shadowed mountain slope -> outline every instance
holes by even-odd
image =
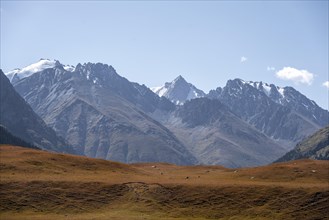
[[[1,102],[0,109],[0,122],[10,133],[19,138],[40,148],[52,151],[61,152],[74,153],[75,151],[70,147],[66,144],[64,140],[56,135],[55,131],[48,127],[45,123],[32,109],[19,94],[18,94],[10,83],[8,79],[0,69],[0,84],[1,82],[0,91],[0,98]]]

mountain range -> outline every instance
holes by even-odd
[[[42,70],[21,78],[21,72],[16,72],[11,79],[20,78],[20,80],[12,82],[16,90],[31,106],[35,112],[43,118],[46,123],[69,142],[78,153],[91,157],[101,158],[128,163],[159,161],[178,164],[194,164],[198,161],[175,136],[165,127],[146,114],[155,110],[170,110],[174,105],[167,100],[162,99],[150,91],[147,87],[132,83],[117,74],[113,67],[105,64],[96,63],[78,64],[75,68],[67,69],[58,61],[47,61],[47,68],[36,68]],[[40,60],[37,66],[43,66],[44,61]]]
[[[141,162],[165,162],[179,164],[218,164],[230,167],[255,166],[267,164],[277,159],[293,148],[298,142],[328,124],[328,111],[322,109],[306,97],[291,87],[279,87],[260,82],[249,82],[239,79],[229,80],[225,87],[212,90],[207,94],[179,76],[172,82],[160,87],[150,89],[145,86],[130,81],[118,74],[112,66],[99,63],[87,63],[74,66],[64,65],[57,60],[42,60],[22,69],[17,69],[6,73],[15,89],[44,121],[50,127],[70,144],[78,154],[128,163]]]
[[[208,164],[215,165],[219,164],[228,167],[234,167],[257,166],[260,164],[267,164],[274,160],[285,152],[284,148],[270,138],[259,131],[241,119],[236,115],[225,105],[218,100],[213,100],[205,98],[198,98],[186,102],[184,105],[180,106],[173,112],[169,114],[166,120],[161,122],[174,132],[174,133],[197,158],[201,164]]]
[[[245,81],[241,79],[236,79],[232,80],[228,80],[226,84],[223,88],[219,87],[210,91],[207,95],[203,92],[198,93],[202,97],[219,100],[224,104],[235,114],[243,120],[248,123],[274,140],[287,149],[292,149],[297,143],[327,124],[329,124],[329,112],[321,108],[313,101],[309,99],[298,91],[291,87],[280,87],[270,84],[259,82]],[[176,93],[170,92],[179,90],[179,88],[190,88],[190,91],[199,90],[193,85],[178,77],[169,84],[171,89],[162,94],[158,93],[156,94],[164,96],[174,102],[177,100]],[[179,99],[181,104],[191,99]]]

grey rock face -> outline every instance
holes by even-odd
[[[83,65],[78,64],[73,71],[67,71],[61,65],[38,72],[15,83],[15,88],[44,120],[49,125],[54,128],[57,133],[62,136],[73,146],[75,150],[88,156],[107,159],[129,163],[138,162],[166,162],[178,164],[194,164],[198,161],[169,130],[146,114],[147,112],[160,111],[169,111],[175,107],[171,102],[156,95],[147,88],[136,83],[132,83],[117,74],[113,67],[101,63],[94,64],[88,63]]]
[[[202,164],[213,164],[222,165],[228,167],[234,167],[257,166],[267,164],[273,161],[285,153],[287,151],[265,135],[246,123],[230,111],[229,108],[217,100],[212,100],[205,98],[198,98],[187,102],[182,106],[177,109],[165,123],[199,160]]]
[[[321,127],[325,126],[329,124],[329,112],[325,110],[320,107],[313,101],[309,99],[305,96],[293,88],[291,87],[284,87],[283,89],[284,97],[280,97],[270,96],[271,99],[276,102],[293,110],[316,124],[320,125]]]
[[[310,106],[308,112],[303,110],[298,103],[308,103],[309,105],[314,102],[309,100],[304,96],[294,90],[294,95],[291,95],[291,87],[279,88],[273,85],[268,85],[261,82],[246,82],[239,79],[229,80],[224,88],[219,88],[210,92],[208,97],[218,99],[229,107],[231,111],[260,131],[281,143],[290,149],[298,142],[317,130],[325,124],[326,122],[325,118],[328,118],[329,113],[317,106],[313,105],[314,109],[314,112]],[[316,118],[321,118],[321,121],[314,120],[313,113]],[[299,96],[301,102],[297,101]]]
[[[66,144],[64,140],[56,135],[55,131],[48,127],[45,123],[32,109],[18,93],[15,90],[7,78],[0,69],[0,77],[1,87],[0,98],[1,102],[0,111],[0,123],[7,128],[9,132],[21,139],[38,147],[42,149],[59,152],[74,153],[74,150]]]

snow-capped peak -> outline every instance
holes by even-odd
[[[285,88],[283,87],[276,86],[272,84],[265,83],[261,81],[260,82],[246,81],[245,81],[241,79],[236,79],[238,80],[243,84],[247,84],[253,87],[267,95],[269,98],[272,94],[273,96],[273,92],[278,92],[280,94],[281,98],[284,98],[285,96],[284,91],[285,93]]]
[[[58,65],[61,65],[58,60],[43,59],[41,59],[37,62],[32,64],[21,69],[15,69],[4,74],[9,78],[9,80],[12,82],[18,81],[19,80],[30,76],[34,74],[35,73],[40,72],[46,69],[53,68]],[[75,68],[73,66],[65,65],[67,66],[62,65],[63,67],[66,70],[71,72],[74,71]]]
[[[75,69],[76,68],[72,65],[64,65],[63,67],[66,71],[73,72]]]
[[[172,84],[174,84],[178,82],[179,81],[187,82],[186,81],[180,74],[179,76],[175,78],[172,82]]]
[[[150,88],[152,91],[161,97],[163,96],[167,98],[177,105],[180,105],[187,101],[195,98],[204,97],[205,93],[201,90],[198,89],[193,85],[187,82],[186,81],[180,74],[177,78],[176,78],[171,82],[166,82],[164,86],[158,87],[154,87]]]

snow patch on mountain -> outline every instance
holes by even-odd
[[[278,91],[281,95],[282,97],[286,96],[284,94],[284,88],[280,87],[279,87]]]
[[[166,82],[164,86],[149,88],[156,94],[161,97],[163,96],[167,98],[172,102],[177,105],[181,105],[185,103],[186,101],[197,98],[204,97],[205,97],[205,93],[201,90],[197,89],[195,86],[190,83],[186,82],[186,80],[181,76],[179,76],[171,82]]]
[[[66,65],[62,67],[67,71],[72,72],[75,70],[75,67],[72,65]]]
[[[58,65],[61,65],[58,60],[43,59],[41,59],[37,62],[32,64],[21,69],[15,69],[6,73],[5,74],[10,81],[11,82],[15,82],[22,79],[30,76],[34,74],[35,73],[40,72],[46,69],[53,68]],[[70,65],[63,65],[62,64],[63,68],[67,71],[73,72],[75,69],[75,67]]]
[[[263,86],[263,90],[267,96],[269,96],[271,92],[271,88],[266,82]]]
[[[162,86],[158,87],[152,87],[150,88],[154,93],[158,94],[159,98],[160,97],[164,96],[168,89],[165,87],[160,87]]]
[[[285,93],[284,95],[285,89],[286,88],[282,87],[276,86],[272,84],[265,83],[261,81],[260,82],[246,81],[239,79],[242,83],[243,84],[248,84],[253,87],[267,95],[269,97],[271,96],[273,92],[278,92],[280,94],[281,98],[285,98]]]
[[[189,93],[187,97],[187,100],[191,100],[192,99],[202,97],[201,95],[191,88]]]

